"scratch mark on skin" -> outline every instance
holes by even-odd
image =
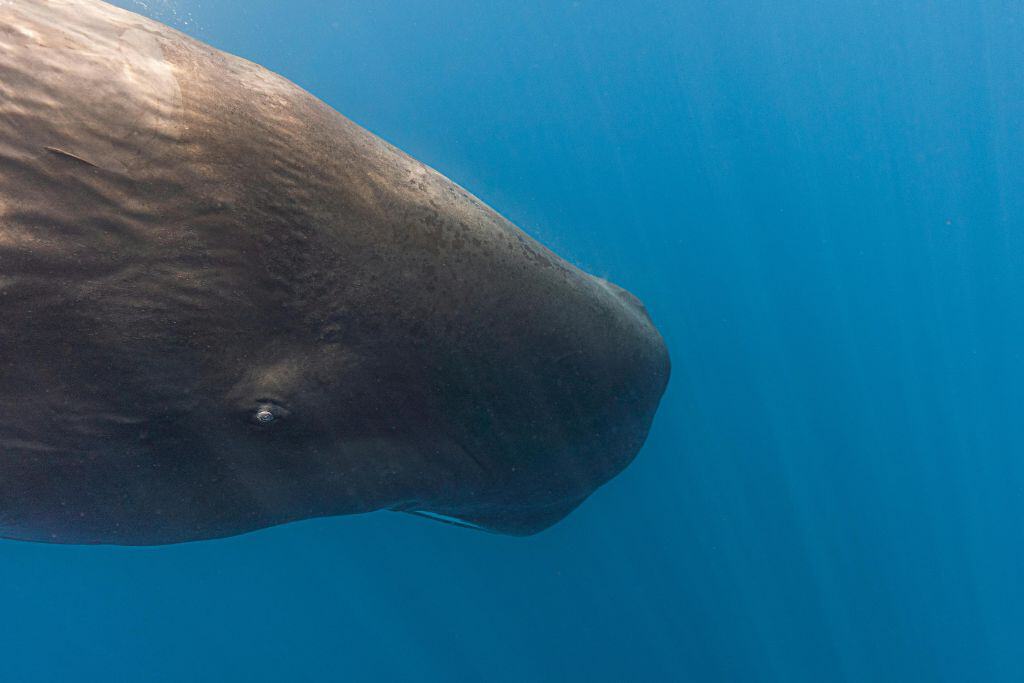
[[[66,157],[94,168],[100,168],[97,165],[81,157],[61,149],[49,146],[44,146],[45,150],[56,155]]]

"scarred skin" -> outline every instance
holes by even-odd
[[[565,262],[449,180],[360,128],[299,87],[249,61],[225,54],[148,19],[94,0],[11,0],[0,4],[0,537],[66,543],[158,544],[226,536],[304,518],[385,510],[436,513],[496,532],[530,535],[556,522],[631,461],[644,440],[669,377],[665,344],[637,299]]]

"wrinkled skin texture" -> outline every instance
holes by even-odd
[[[497,532],[529,535],[556,522],[631,461],[645,437],[670,372],[665,346],[639,301],[623,290],[568,265],[455,184],[355,125],[303,90],[250,62],[223,53],[154,22],[94,0],[12,0],[0,8],[0,537],[67,543],[157,544],[225,536],[299,519],[379,510],[429,511]]]

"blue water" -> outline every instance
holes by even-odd
[[[369,129],[463,185],[565,257],[643,298],[670,346],[675,372],[646,447],[634,464],[557,527],[529,539],[500,537],[388,513],[300,523],[221,541],[142,549],[62,547],[0,543],[0,679],[7,681],[868,681],[1024,681],[1024,350],[1024,15],[1018,2],[785,0],[585,1],[255,0],[120,0],[200,38],[281,72]]]

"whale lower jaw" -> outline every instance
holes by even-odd
[[[481,509],[470,512],[454,512],[447,513],[425,510],[402,510],[402,512],[456,526],[492,533],[517,536],[528,536],[536,534],[554,525],[574,510],[586,499],[582,498],[550,504],[517,509],[513,512],[508,509],[499,509],[493,510]]]
[[[412,510],[406,512],[413,515],[422,517],[461,527],[485,531],[489,531],[486,528],[468,521],[451,516],[439,513],[423,510]]]

